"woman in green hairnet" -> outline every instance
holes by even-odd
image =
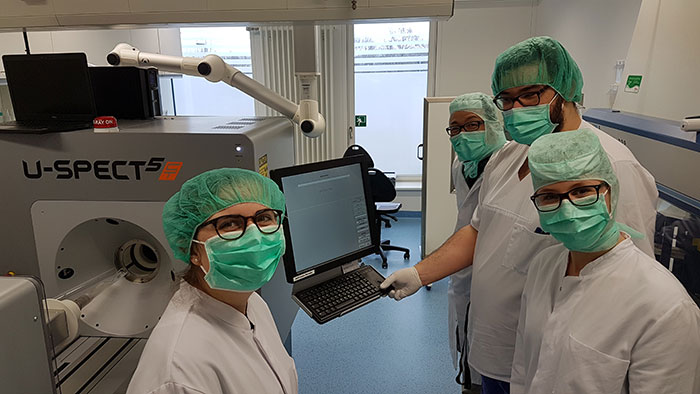
[[[271,279],[284,252],[285,242],[280,226],[285,207],[284,197],[274,182],[252,171],[224,168],[203,173],[185,182],[180,190],[166,202],[163,212],[164,232],[175,257],[191,265],[179,289],[173,297],[149,339],[128,389],[129,394],[153,394],[176,393],[183,394],[226,393],[247,394],[270,393],[297,394],[297,377],[294,362],[284,348],[267,304],[255,291]]]
[[[511,393],[565,393],[570,394],[603,393],[700,393],[700,310],[676,278],[664,267],[637,247],[630,238],[642,235],[615,220],[620,192],[619,182],[605,151],[593,131],[584,129],[575,132],[544,135],[532,143],[528,155],[534,193],[531,198],[538,213],[541,228],[562,243],[542,250],[531,261],[522,297],[510,385]]]
[[[452,177],[456,192],[458,213],[455,232],[469,224],[478,201],[484,169],[493,153],[502,147],[506,141],[500,114],[490,95],[478,92],[459,95],[449,105],[450,114],[449,125],[446,130],[456,156],[452,166]],[[472,275],[472,267],[467,267],[451,275],[449,279],[448,292],[448,320],[450,344],[454,365],[459,367],[461,384],[475,392],[480,392],[481,378],[478,372],[470,370],[466,362],[468,350],[467,341],[467,308],[470,301],[470,294]],[[458,360],[457,354],[462,355]]]

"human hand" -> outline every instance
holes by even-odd
[[[397,271],[392,274],[380,284],[380,289],[386,289],[393,285],[394,289],[389,291],[388,295],[398,301],[415,293],[421,288],[422,284],[419,274],[415,267],[409,267]]]

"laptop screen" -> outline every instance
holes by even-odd
[[[374,206],[368,186],[367,169],[358,157],[347,158],[287,168],[273,171],[272,176],[284,192],[286,201],[287,219],[284,224],[287,248],[284,258],[288,281],[292,283],[305,277],[313,275],[352,261],[375,252],[378,243],[374,228],[370,225],[374,219]]]
[[[88,71],[87,60],[84,53],[63,53],[57,54],[7,55],[2,57],[13,107],[17,120],[21,121],[30,120],[78,120],[91,121],[95,115],[94,101]]]

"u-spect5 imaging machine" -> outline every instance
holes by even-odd
[[[16,345],[16,351],[0,354],[0,381],[7,392],[124,393],[148,337],[169,302],[187,265],[174,259],[163,233],[161,215],[164,203],[188,179],[207,170],[224,167],[246,168],[268,176],[270,170],[294,165],[294,123],[298,123],[305,136],[318,136],[326,127],[315,100],[303,100],[299,106],[283,98],[212,56],[202,61],[143,53],[123,43],[109,56],[113,65],[129,60],[137,65],[162,66],[166,69],[183,72],[224,81],[283,113],[286,117],[180,117],[120,122],[117,133],[96,133],[91,130],[42,134],[0,133],[0,167],[3,173],[0,197],[0,251],[0,309],[4,322],[0,326],[0,336]],[[299,307],[290,298],[291,289],[281,264],[272,279],[260,291],[275,318],[282,339],[289,346],[291,325]],[[35,373],[26,373],[29,365]]]
[[[119,133],[95,133],[91,130],[40,135],[0,134],[0,166],[3,170],[3,191],[0,204],[0,217],[4,218],[0,231],[0,274],[34,275],[42,281],[46,296],[60,301],[50,301],[48,310],[63,311],[59,325],[67,325],[59,339],[54,332],[56,378],[64,393],[83,392],[110,393],[127,383],[147,338],[177,287],[179,275],[187,266],[173,258],[163,232],[161,216],[163,204],[189,178],[206,170],[223,167],[240,167],[267,174],[270,169],[293,165],[293,123],[285,118],[201,118],[161,119],[121,124]],[[270,307],[284,341],[288,336],[297,308],[290,298],[291,290],[281,265],[273,279],[260,290]],[[12,356],[0,370],[11,371],[20,353]]]

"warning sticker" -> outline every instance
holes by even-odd
[[[258,172],[262,175],[266,177],[269,177],[269,173],[267,156],[266,154],[264,155],[258,159]]]

